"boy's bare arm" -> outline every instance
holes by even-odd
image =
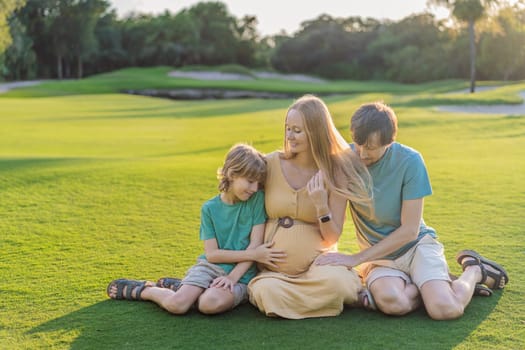
[[[251,250],[252,252],[263,243],[265,224],[261,225],[257,225],[253,227],[250,236],[250,243],[246,250]],[[235,283],[241,278],[252,265],[255,259],[250,261],[246,261],[238,262],[234,269],[230,272],[228,276],[230,280]]]
[[[229,250],[219,249],[216,239],[205,240],[204,243],[206,258],[210,263],[233,263],[248,262],[248,268],[255,261],[271,265],[275,262],[282,262],[285,256],[284,251],[270,248],[274,243],[263,243],[264,232],[265,224],[261,224],[253,227],[250,237],[250,243],[245,250]]]
[[[210,287],[226,288],[231,290],[233,292],[234,286],[239,280],[253,264],[253,259],[248,261],[239,261],[227,276],[222,276],[217,278],[211,283]],[[261,245],[263,238],[265,225],[258,225],[253,227],[250,236],[250,243],[245,251],[253,251],[256,247]],[[237,252],[235,251],[222,250],[218,249],[212,250],[212,254],[217,253],[216,255],[228,258],[228,257],[235,258],[235,254],[229,254]],[[208,255],[207,256],[208,261],[213,262],[209,260]]]

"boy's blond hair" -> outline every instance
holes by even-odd
[[[219,168],[217,173],[219,181],[219,191],[223,192],[227,192],[234,177],[244,177],[259,182],[260,186],[263,186],[266,178],[266,160],[263,154],[250,145],[242,143],[238,143],[233,146],[226,155],[223,166]]]

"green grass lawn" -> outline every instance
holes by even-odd
[[[431,104],[465,83],[445,82],[396,89],[396,83],[371,83],[339,82],[355,88],[356,93],[325,98],[341,132],[348,137],[348,118],[361,103],[381,99],[395,106],[399,121],[399,141],[422,151],[429,169],[435,194],[425,199],[425,220],[438,231],[453,273],[461,272],[453,257],[459,249],[475,249],[504,264],[510,275],[510,283],[504,291],[495,293],[491,298],[475,298],[461,319],[447,322],[431,321],[423,310],[399,319],[361,310],[347,308],[340,317],[291,321],[265,317],[248,304],[226,314],[211,317],[192,312],[185,316],[173,316],[150,303],[108,300],[105,289],[110,280],[122,277],[154,280],[163,276],[181,276],[203,250],[198,238],[200,205],[217,192],[215,173],[230,145],[242,140],[268,153],[282,146],[284,113],[291,100],[172,101],[111,93],[116,86],[125,86],[130,80],[101,76],[67,84],[76,85],[71,93],[52,86],[56,83],[11,92],[0,97],[0,249],[0,349],[144,349],[148,348],[291,349],[525,349],[525,246],[523,242],[525,219],[525,116],[451,114],[437,112]],[[515,91],[525,90],[524,83],[473,96],[447,95],[457,103],[516,101]],[[351,222],[347,222],[340,249],[348,252],[356,250]],[[134,74],[148,76],[135,69]]]

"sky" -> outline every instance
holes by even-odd
[[[301,22],[317,18],[321,14],[327,14],[333,17],[341,17],[345,18],[353,16],[370,17],[377,19],[387,19],[398,20],[416,13],[421,13],[428,9],[425,0],[309,0],[220,0],[236,18],[241,18],[245,15],[256,15],[258,22],[257,30],[264,36],[278,34],[282,29],[288,34],[294,34],[299,28]],[[110,0],[112,7],[116,9],[119,16],[124,16],[131,11],[142,13],[158,14],[167,9],[172,13],[176,13],[183,9],[188,8],[204,0]],[[434,7],[429,10],[439,18],[448,17],[448,11],[443,8]]]

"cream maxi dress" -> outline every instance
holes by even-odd
[[[361,282],[356,272],[341,266],[319,266],[312,263],[317,256],[325,251],[336,250],[336,246],[324,246],[317,220],[316,209],[309,197],[306,187],[296,190],[289,185],[282,172],[279,153],[275,152],[267,155],[268,173],[265,186],[265,200],[266,210],[269,217],[265,232],[265,242],[275,241],[274,248],[284,249],[287,253],[286,262],[279,264],[278,269],[260,265],[261,272],[249,283],[250,302],[268,316],[278,316],[291,319],[298,319],[314,317],[336,316],[342,312],[344,304],[351,304],[357,302],[358,294],[362,287]]]

